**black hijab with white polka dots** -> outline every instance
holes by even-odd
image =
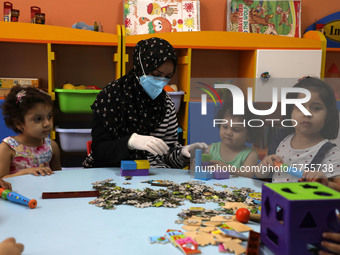
[[[91,107],[94,113],[102,118],[105,127],[113,139],[121,138],[136,132],[141,135],[148,135],[163,121],[166,111],[166,93],[164,90],[157,98],[153,100],[148,96],[139,82],[139,78],[144,74],[141,65],[142,62],[145,73],[148,74],[155,70],[167,60],[172,60],[176,69],[177,58],[173,47],[165,40],[158,38],[151,38],[138,42],[134,50],[133,59],[133,69],[129,71],[126,75],[114,81],[105,87],[98,95],[94,103]]]

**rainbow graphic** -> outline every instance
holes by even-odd
[[[200,89],[206,93],[212,98],[213,102],[214,102],[215,106],[217,105],[217,103],[215,98],[213,95],[208,89],[210,89],[215,95],[218,99],[221,106],[222,106],[222,101],[218,93],[217,92],[213,87],[208,84],[202,82],[197,82],[198,84],[205,86],[206,88],[198,87],[198,89]],[[208,88],[208,89],[205,89]]]

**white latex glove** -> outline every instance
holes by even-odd
[[[157,138],[153,136],[149,136],[139,135],[135,133],[133,133],[130,138],[128,142],[128,145],[129,149],[136,150],[144,150],[149,152],[155,156],[158,155],[162,155],[167,153],[169,149],[169,148],[165,142],[161,139]]]
[[[195,155],[195,150],[198,149],[202,149],[202,151],[203,153],[207,151],[208,147],[209,146],[205,143],[195,143],[193,144],[187,145],[183,147],[181,152],[183,156],[185,156],[189,158],[192,156],[190,155]]]

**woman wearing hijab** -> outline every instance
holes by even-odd
[[[94,115],[92,134],[92,151],[83,163],[84,167],[119,167],[122,160],[148,159],[152,168],[182,168],[190,164],[190,155],[196,149],[206,149],[207,145],[203,143],[197,143],[190,145],[182,146],[178,143],[177,132],[178,124],[174,104],[168,94],[163,90],[175,73],[177,58],[173,47],[165,40],[158,38],[151,38],[138,42],[134,50],[133,59],[133,68],[124,76],[108,84],[98,95],[94,103],[91,107]]]

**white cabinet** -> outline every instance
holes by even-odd
[[[255,102],[272,102],[272,88],[277,87],[279,92],[281,87],[291,87],[301,78],[305,76],[311,76],[320,78],[321,74],[322,52],[321,50],[257,50],[256,55],[256,70],[255,93]],[[266,81],[261,78],[261,74],[268,71],[270,78]],[[280,93],[278,98],[280,99]]]

